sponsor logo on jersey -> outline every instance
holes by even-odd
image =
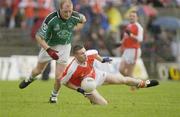
[[[69,23],[68,26],[68,28],[73,28],[73,24],[71,23]]]

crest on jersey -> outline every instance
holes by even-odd
[[[73,24],[71,23],[69,23],[68,26],[68,28],[73,28]]]
[[[56,31],[60,30],[60,28],[59,24],[56,24],[54,28],[54,31]]]
[[[43,31],[46,32],[48,28],[47,24],[43,23],[42,28]]]

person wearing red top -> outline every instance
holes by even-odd
[[[73,49],[74,58],[69,64],[66,68],[62,76],[61,78],[60,76],[60,83],[65,84],[65,86],[66,86],[82,94],[89,99],[92,104],[104,105],[108,104],[108,103],[104,97],[100,95],[96,89],[89,93],[85,92],[81,87],[81,82],[84,78],[89,77],[95,79],[96,87],[100,86],[104,84],[125,84],[131,86],[135,86],[139,88],[145,88],[155,86],[159,84],[158,81],[154,80],[146,80],[146,81],[129,77],[125,77],[119,73],[115,74],[111,74],[103,71],[101,71],[96,68],[94,68],[93,64],[95,60],[97,60],[103,63],[108,63],[112,61],[113,60],[108,57],[106,57],[102,58],[98,53],[96,50],[86,50],[83,46],[79,45],[75,45]]]
[[[122,59],[120,65],[120,73],[121,73],[126,76],[130,76],[132,77],[133,70],[137,60],[141,55],[141,51],[140,46],[141,48],[141,43],[143,40],[143,30],[142,26],[138,23],[138,16],[136,11],[132,11],[129,16],[130,22],[127,26],[124,32],[123,38],[122,41],[121,49],[123,53],[122,54]]]

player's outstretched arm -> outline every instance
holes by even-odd
[[[71,83],[67,83],[66,86],[71,89],[75,90],[85,96],[90,95],[92,94],[90,93],[84,92],[86,91],[81,88],[76,86]]]
[[[73,11],[73,15],[79,17],[80,21],[80,23],[85,23],[86,21],[86,17],[82,14],[76,11]]]
[[[98,54],[96,57],[97,60],[103,63],[110,62],[112,61],[112,59],[108,57],[102,57]]]

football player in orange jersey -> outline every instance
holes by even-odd
[[[133,70],[137,60],[141,55],[141,44],[140,44],[143,40],[143,30],[142,26],[138,23],[138,15],[136,11],[131,11],[129,17],[130,22],[127,26],[124,32],[121,48],[122,52],[122,59],[120,63],[120,70],[119,70],[124,76],[128,76],[132,77]]]
[[[130,86],[135,86],[138,88],[145,88],[155,86],[159,84],[158,81],[154,80],[148,80],[144,81],[144,80],[137,79],[130,77],[125,77],[119,73],[115,74],[113,74],[98,70],[98,69],[93,66],[94,61],[97,60],[103,63],[110,62],[113,60],[108,57],[106,57],[102,58],[98,53],[96,50],[86,50],[83,46],[79,45],[75,45],[73,49],[74,58],[69,64],[64,72],[62,77],[60,77],[60,79],[61,83],[66,85],[68,87],[84,95],[89,99],[92,104],[106,105],[108,103],[104,97],[100,95],[98,91],[96,89],[89,93],[85,92],[81,87],[81,81],[85,78],[90,77],[94,79],[96,84],[96,87],[100,86],[104,84],[124,84]]]

